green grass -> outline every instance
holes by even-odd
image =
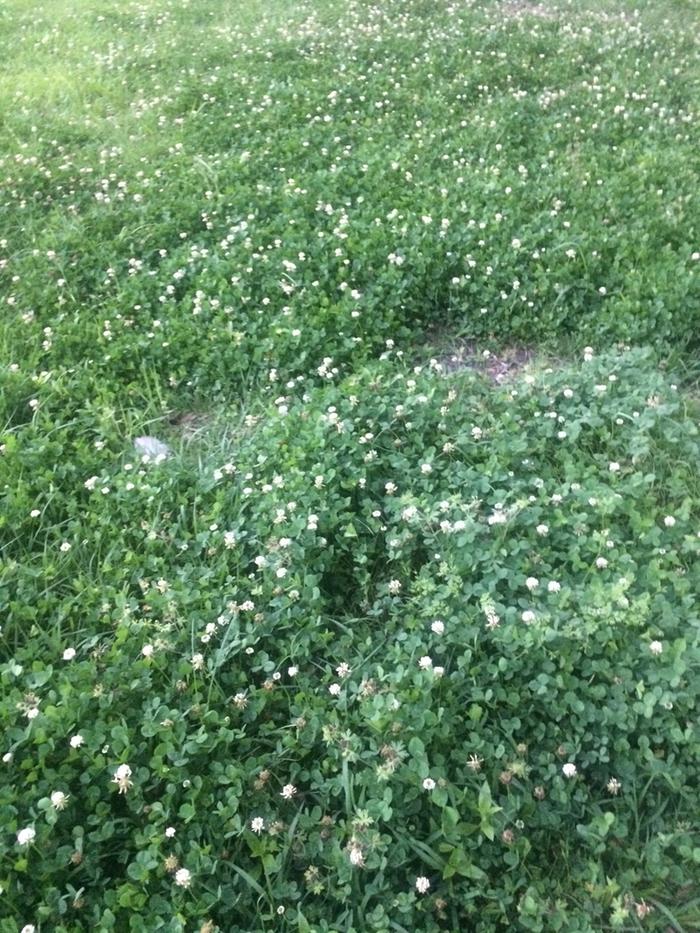
[[[700,926],[696,708],[698,697],[698,363],[700,244],[697,3],[666,0],[544,3],[159,0],[43,4],[6,0],[0,11],[0,604],[0,708],[5,732],[0,790],[0,932],[103,930],[299,931],[694,930]],[[473,359],[454,371],[441,364],[463,343],[497,361],[526,346],[532,358],[498,383]],[[163,463],[143,462],[133,445],[139,435],[156,435],[173,450]]]

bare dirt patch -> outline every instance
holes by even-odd
[[[191,440],[204,432],[211,426],[212,418],[208,413],[201,411],[187,411],[183,412],[176,412],[171,415],[169,420],[170,425],[186,440]]]
[[[499,384],[517,376],[536,356],[535,350],[524,347],[516,346],[504,348],[497,352],[487,351],[479,352],[476,345],[473,341],[464,340],[454,345],[436,359],[445,372],[458,372],[468,369],[479,372]]]

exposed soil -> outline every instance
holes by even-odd
[[[456,344],[446,353],[437,358],[444,371],[449,372],[457,372],[467,369],[471,369],[480,372],[499,384],[512,378],[524,369],[536,356],[535,351],[528,348],[516,346],[504,348],[497,353],[487,351],[480,353],[473,341],[464,340]]]
[[[205,430],[211,424],[211,416],[205,412],[199,411],[174,412],[169,419],[170,424],[180,433],[185,440],[190,440]]]

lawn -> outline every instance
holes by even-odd
[[[451,0],[274,0],[6,1],[0,9],[0,699],[0,932],[149,931],[348,933],[691,931],[699,929],[700,453],[697,352],[700,347],[699,5],[671,0],[552,2]]]

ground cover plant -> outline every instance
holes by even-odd
[[[692,381],[700,315],[697,166],[698,14],[693,4],[419,2],[103,2],[35,4],[10,0],[0,9],[0,473],[2,542],[0,664],[0,933],[91,930],[180,931],[694,930],[700,927],[698,808],[698,404]]]

